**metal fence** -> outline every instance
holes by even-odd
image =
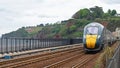
[[[0,51],[1,55],[3,53],[15,52],[22,51],[31,50],[45,48],[59,46],[67,45],[71,44],[82,43],[82,39],[40,39],[26,38],[0,38]]]
[[[118,49],[117,47],[114,55],[111,60],[110,58],[108,62],[107,68],[120,68],[120,46],[118,46]]]

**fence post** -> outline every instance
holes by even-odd
[[[70,45],[73,44],[73,39],[70,39]]]
[[[39,42],[37,38],[37,49],[39,49]]]
[[[28,45],[29,39],[27,37],[25,43],[26,41],[26,50],[29,50],[29,46]]]
[[[40,47],[39,48],[40,43],[39,45],[39,39],[37,39],[38,41],[38,50]]]
[[[21,50],[20,51],[21,48],[20,43],[21,45],[21,39],[19,37],[19,46],[18,47],[20,52]]]
[[[15,52],[17,52],[17,38],[15,38]]]
[[[24,37],[23,39],[23,48],[22,46],[24,52],[25,49],[24,46]]]
[[[0,55],[2,53],[1,51],[2,47],[1,49],[2,43],[1,45],[2,42],[0,37]]]
[[[12,46],[13,46],[12,42],[12,38],[9,39],[11,39],[10,43],[11,42],[11,52],[13,52],[13,47]]]
[[[8,38],[6,38],[6,53],[8,53]]]
[[[3,55],[3,46],[2,48],[3,44],[3,38],[1,38],[1,52]]]
[[[33,46],[32,44],[34,50],[35,48],[35,39],[33,39]]]
[[[31,37],[29,40],[29,44],[30,48],[29,47],[30,51],[32,49],[31,46]]]

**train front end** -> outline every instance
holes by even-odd
[[[100,38],[101,40],[100,35],[101,31],[99,26],[97,26],[94,24],[92,25],[87,26],[84,28],[83,41],[84,49],[86,52],[89,51],[96,51],[100,50],[101,47],[100,42],[101,44]]]

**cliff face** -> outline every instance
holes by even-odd
[[[116,27],[120,27],[120,18],[119,16],[115,16],[115,14],[118,12],[114,12],[117,10],[109,10],[108,12],[104,13],[104,10],[103,12],[102,7],[94,6],[96,7],[94,7],[87,9],[88,8],[81,9],[75,13],[72,17],[72,19],[65,20],[60,22],[57,22],[53,24],[49,24],[49,23],[44,26],[43,24],[38,25],[33,27],[24,27],[12,32],[5,34],[2,35],[2,37],[27,37],[42,38],[77,38],[82,37],[83,33],[83,29],[85,25],[91,22],[97,22],[101,23],[108,29],[113,32],[114,30],[115,32]],[[113,11],[114,13],[114,14],[112,13]],[[110,11],[112,12],[109,12]]]
[[[2,35],[2,37],[27,37],[42,38],[75,38],[82,37],[83,31],[84,26],[89,23],[92,22],[94,22],[89,20],[83,19],[71,19],[64,21],[60,23],[50,24],[52,25],[47,25],[43,27],[39,27],[35,26],[37,27],[21,28],[15,31],[5,34]],[[113,32],[114,30],[115,32],[116,27],[120,27],[120,23],[118,22],[120,22],[120,18],[118,19],[114,18],[110,18],[108,21],[106,18],[106,21],[102,21],[102,18],[101,21],[96,21],[96,20],[94,21],[99,22],[103,24],[108,29]]]
[[[3,38],[8,37],[32,37],[38,33],[38,31],[39,31],[43,28],[41,27],[33,26],[35,27],[30,26],[32,27],[23,27],[18,29],[18,30],[10,32],[11,33],[7,33],[2,35]]]

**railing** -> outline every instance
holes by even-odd
[[[75,44],[82,43],[82,39],[40,39],[26,38],[0,38],[0,54],[12,52],[16,52],[30,50],[38,49],[52,47],[58,46],[62,46],[66,45]]]
[[[114,55],[111,60],[110,58],[108,62],[107,68],[120,68],[120,46],[118,46],[118,49],[117,47]]]

